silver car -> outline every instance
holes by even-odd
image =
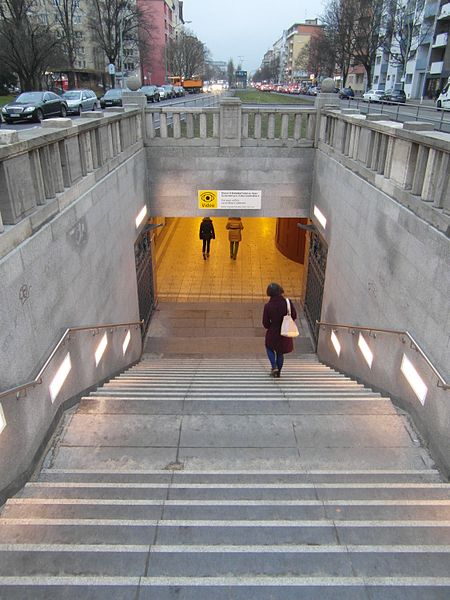
[[[70,90],[63,93],[62,97],[66,102],[68,106],[68,112],[80,115],[82,111],[93,110],[99,108],[99,103],[96,94],[92,90],[84,89],[79,90]]]

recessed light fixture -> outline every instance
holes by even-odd
[[[3,431],[6,426],[6,417],[5,419],[3,408],[1,404],[0,405],[0,433]]]
[[[95,361],[97,367],[99,364],[105,351],[108,344],[108,340],[107,333],[105,333],[102,338],[96,349],[95,354]]]
[[[135,222],[136,224],[136,228],[138,228],[140,226],[147,214],[147,206],[145,205],[141,210],[136,218]]]
[[[401,366],[401,370],[422,405],[424,405],[428,390],[426,385],[411,362],[404,353],[402,360]]]
[[[326,218],[319,208],[315,205],[314,204],[314,209],[313,211],[315,216],[320,224],[323,228],[324,229],[326,229],[327,220]]]
[[[70,353],[67,353],[63,361],[57,371],[53,379],[50,384],[49,389],[51,401],[53,403],[57,397],[67,377],[70,372],[72,367],[71,362]]]
[[[360,332],[358,341],[358,345],[370,369],[372,366],[373,358],[373,354],[364,338]]]
[[[341,348],[340,342],[339,341],[334,331],[332,331],[331,334],[331,341],[338,357],[340,356]]]
[[[125,355],[131,339],[131,335],[130,330],[128,330],[123,343],[123,355]]]

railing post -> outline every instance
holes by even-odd
[[[223,98],[220,102],[220,147],[241,147],[242,125],[242,101],[238,98]]]

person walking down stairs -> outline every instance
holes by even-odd
[[[213,223],[210,217],[204,217],[201,222],[200,227],[199,236],[203,243],[202,246],[202,251],[204,260],[210,257],[210,245],[211,239],[215,239],[215,233]]]
[[[293,351],[293,339],[290,337],[285,337],[281,335],[281,327],[284,316],[288,313],[286,300],[283,295],[284,291],[282,287],[277,283],[270,283],[267,288],[266,292],[270,299],[264,306],[262,322],[264,327],[267,331],[265,337],[265,344],[267,355],[271,364],[271,376],[279,379],[284,362],[284,355]],[[297,314],[295,307],[290,302],[292,320],[296,320]]]
[[[229,217],[226,227],[228,231],[228,235],[230,244],[230,258],[236,261],[239,246],[239,242],[242,241],[242,236],[241,232],[243,228],[242,221],[240,217]]]

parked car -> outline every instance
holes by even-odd
[[[164,85],[160,87],[163,87],[165,91],[165,97],[168,99],[175,98],[175,94],[174,87],[172,84],[164,84]]]
[[[167,99],[166,90],[163,86],[159,86],[157,89],[160,97],[160,100],[164,100]]]
[[[362,98],[364,101],[373,102],[380,102],[384,94],[384,90],[371,89],[369,90],[363,94]]]
[[[339,89],[338,95],[340,99],[353,99],[354,97],[354,90],[350,87],[345,87],[340,90]]]
[[[12,102],[5,105],[2,109],[2,115],[5,122],[9,124],[20,121],[32,121],[41,122],[44,118],[58,116],[63,117],[67,116],[68,109],[66,101],[53,92],[45,91],[47,92],[25,92],[21,94]]]
[[[147,86],[142,86],[138,91],[145,94],[147,99],[147,103],[152,102],[152,103],[161,101],[160,100],[160,95],[158,89],[158,87],[154,85],[145,85]]]
[[[99,107],[99,102],[96,95],[92,90],[86,89],[82,89],[80,90],[68,90],[62,94],[62,98],[66,101],[68,108],[68,113],[74,113],[79,115],[83,111],[90,110],[94,110]]]
[[[185,91],[183,87],[181,86],[174,86],[174,89],[176,97],[182,97],[185,95]],[[214,84],[212,87],[212,91],[216,91],[214,89]]]
[[[102,109],[113,106],[122,106],[122,95],[124,90],[121,88],[115,88],[107,91],[104,96],[100,100],[100,104]]]
[[[450,80],[445,86],[441,93],[439,95],[436,101],[436,108],[439,109],[450,110]]]
[[[406,95],[404,91],[402,90],[387,90],[381,98],[382,101],[388,103],[406,103]]]

